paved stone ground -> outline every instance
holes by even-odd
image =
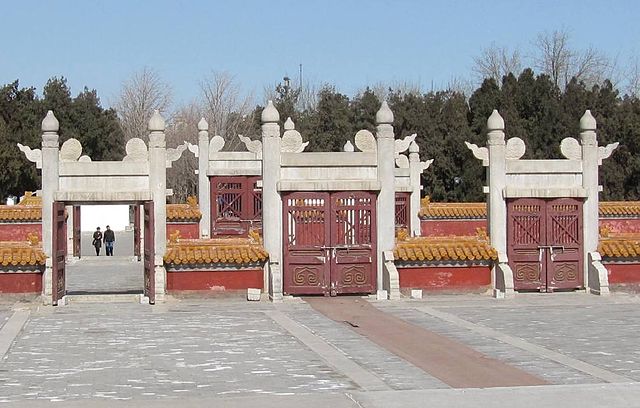
[[[253,406],[359,407],[462,406],[483,406],[496,401],[517,406],[640,406],[640,348],[637,344],[640,327],[640,297],[633,295],[614,295],[606,299],[577,292],[573,294],[519,295],[516,299],[498,301],[482,296],[433,296],[420,300],[373,302],[381,310],[461,342],[489,356],[517,366],[556,385],[482,390],[453,390],[435,378],[355,333],[346,323],[332,321],[299,300],[277,304],[230,299],[172,299],[154,306],[129,303],[82,303],[52,308],[23,302],[15,303],[15,315],[6,302],[0,302],[0,341],[7,336],[6,320],[17,321],[17,313],[30,313],[21,331],[10,338],[8,351],[0,361],[0,402],[18,406],[40,406],[38,402],[65,401],[66,406],[107,406],[114,404],[174,406],[179,398],[181,406]],[[112,257],[112,269],[123,272],[97,289],[124,284],[138,273],[125,258]],[[80,273],[77,283],[87,286],[86,280],[98,280],[92,273]],[[97,260],[84,260],[75,264],[79,272],[84,262],[91,264]],[[99,268],[93,268],[93,274],[103,276]]]
[[[117,292],[123,293],[128,292],[142,293],[144,284],[143,273],[143,263],[134,260],[129,256],[115,256],[111,257],[101,256],[87,256],[78,260],[74,260],[68,263],[66,269],[66,283],[68,292],[112,293]]]

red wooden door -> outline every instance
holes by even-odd
[[[376,216],[375,208],[376,202],[374,193],[364,192],[336,192],[331,195],[331,252],[331,295],[354,293],[372,293],[376,287],[375,260],[375,224]]]
[[[283,277],[285,294],[324,294],[324,296],[353,293],[373,293],[376,287],[375,228],[375,217],[376,195],[368,192],[295,192],[283,196],[284,260]]]
[[[508,203],[508,220],[507,227],[508,251],[507,256],[514,275],[515,290],[539,290],[546,287],[544,267],[541,257],[540,247],[546,244],[544,235],[546,218],[544,216],[545,201],[540,199],[527,198],[514,200]]]
[[[558,289],[575,289],[583,286],[582,259],[582,201],[571,198],[562,198],[550,200],[524,198],[510,201],[507,206],[508,216],[507,230],[509,263],[514,273],[514,290],[528,290],[551,291]]]
[[[141,236],[140,231],[141,233],[140,226],[140,205],[136,203],[133,207],[134,241],[134,256],[136,256],[138,261],[142,260],[141,259]]]
[[[283,233],[284,241],[283,252],[284,256],[283,285],[285,294],[329,294],[330,270],[330,263],[328,257],[328,247],[330,242],[329,229],[326,222],[330,208],[329,193],[301,192],[287,194],[283,198]]]
[[[53,202],[53,212],[52,251],[53,262],[52,267],[52,304],[57,305],[59,300],[66,294],[66,275],[65,266],[67,246],[66,245],[66,231],[65,206],[63,202]]]
[[[252,176],[215,176],[210,178],[211,206],[211,235],[246,235],[251,227],[261,229],[262,209],[261,190],[256,186],[260,177]]]
[[[148,201],[143,203],[144,219],[144,295],[148,297],[150,305],[155,303],[155,268],[154,259],[155,255],[154,232],[154,210],[152,201]]]
[[[80,258],[81,256],[81,207],[77,205],[73,207],[73,256]]]
[[[546,211],[546,239],[547,289],[551,291],[557,289],[574,289],[583,287],[583,250],[582,239],[583,235],[582,224],[582,201],[574,198],[559,198],[547,202]]]

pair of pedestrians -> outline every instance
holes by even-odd
[[[100,227],[97,227],[96,231],[93,234],[93,245],[96,251],[96,256],[99,256],[103,240],[104,241],[106,253],[106,256],[113,256],[113,247],[115,240],[115,235],[114,231],[110,229],[109,225],[107,225],[104,234],[100,231]]]

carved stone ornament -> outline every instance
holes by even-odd
[[[194,155],[197,159],[199,156],[199,147],[197,144],[193,144],[189,142],[187,142],[187,146],[189,151],[194,154]]]
[[[560,145],[560,149],[563,156],[568,159],[573,160],[582,160],[582,151],[581,147],[579,143],[576,139],[569,137],[562,139]]]
[[[601,164],[603,159],[606,159],[610,157],[614,150],[618,147],[619,143],[620,142],[614,142],[616,143],[609,144],[605,147],[599,147],[598,150],[598,162],[599,166]]]
[[[262,157],[262,142],[259,140],[253,140],[248,137],[241,135],[237,135],[240,139],[245,145],[248,151],[253,153],[257,155],[255,156],[258,158]]]
[[[516,160],[521,158],[524,154],[526,150],[525,144],[523,140],[517,137],[514,137],[507,140],[506,144],[505,153],[505,158],[507,159]]]
[[[466,144],[467,148],[471,150],[475,158],[476,158],[483,161],[482,162],[483,166],[489,166],[488,149],[485,147],[479,147],[475,144],[470,143],[465,141],[465,146]]]
[[[28,146],[23,145],[17,142],[18,149],[23,152],[28,160],[36,164],[36,168],[41,169],[42,167],[42,154],[41,149],[32,149]]]
[[[187,148],[187,143],[186,141],[182,143],[184,144],[179,145],[175,148],[167,148],[166,151],[166,167],[169,168],[171,167],[172,163],[180,158],[182,154]]]
[[[374,135],[370,131],[366,130],[361,130],[356,133],[354,140],[355,145],[360,151],[365,152],[377,152],[377,146],[376,141]]]
[[[128,161],[141,162],[148,161],[148,152],[147,147],[145,143],[142,139],[138,138],[132,138],[126,143],[125,150],[127,154],[123,159],[123,161]]]
[[[415,132],[414,134],[407,136],[402,139],[396,139],[395,142],[395,151],[396,155],[404,152],[408,149],[411,144],[415,139],[417,135]]]
[[[421,173],[429,167],[433,163],[434,159],[429,159],[429,160],[422,162],[420,162],[420,166],[419,168],[421,172]]]
[[[90,162],[92,161],[90,157],[86,155],[82,155],[78,160],[80,162]]]
[[[284,132],[281,142],[281,151],[284,152],[299,153],[303,151],[310,142],[305,142],[303,143],[301,134],[295,129],[291,129]]]
[[[409,160],[406,155],[398,154],[397,155],[395,159],[395,163],[398,168],[409,168]]]
[[[62,144],[60,151],[59,156],[60,161],[78,161],[78,160],[82,153],[82,148],[81,144],[78,140],[74,138],[70,138]]]
[[[355,149],[352,143],[348,140],[345,144],[343,148],[343,151],[346,152],[354,152],[355,150]]]
[[[215,135],[211,140],[209,146],[209,154],[215,153],[221,151],[223,148],[225,144],[225,139],[218,135]]]

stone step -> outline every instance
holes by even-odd
[[[89,294],[69,294],[64,297],[64,304],[93,303],[148,303],[148,298],[144,297],[141,293],[108,294],[95,293]]]

